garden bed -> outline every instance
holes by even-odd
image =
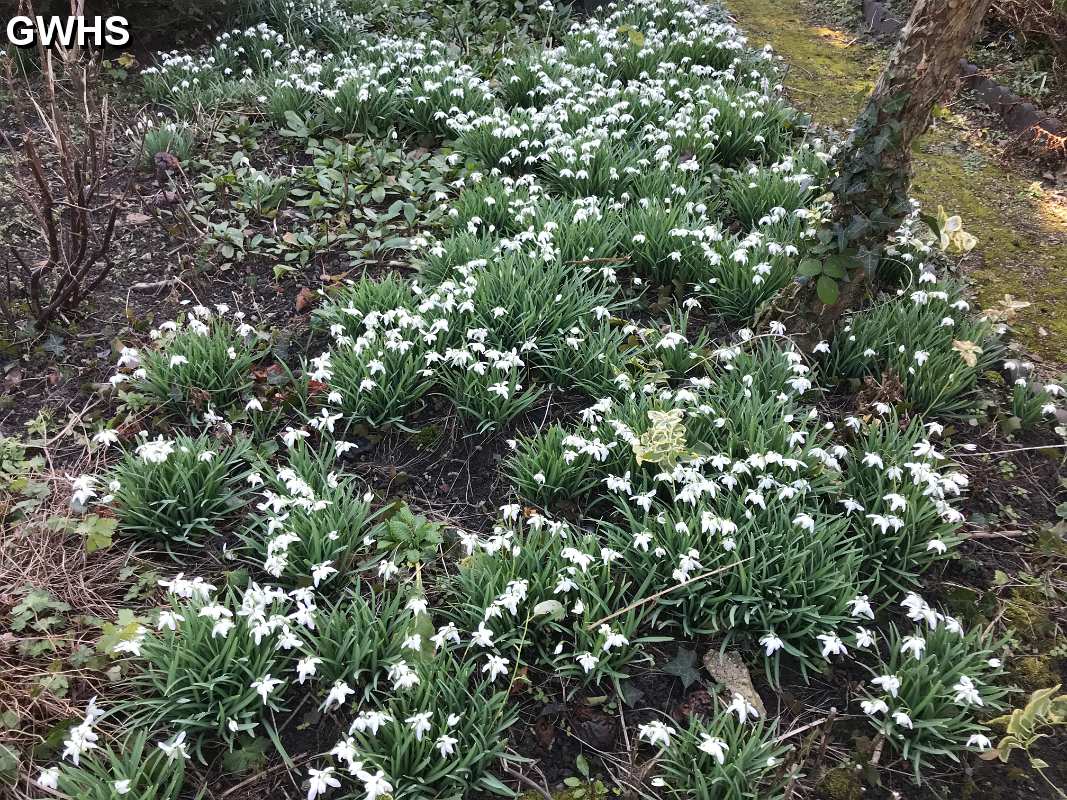
[[[0,613],[11,630],[0,639],[0,764],[17,797],[235,798],[568,796],[687,797],[1056,796],[1046,781],[1063,784],[1053,738],[1029,751],[1049,764],[1042,775],[1017,751],[1007,765],[984,759],[1004,734],[989,721],[1064,676],[1064,397],[1051,366],[1028,364],[1010,329],[1027,310],[1009,301],[977,307],[954,276],[960,258],[911,217],[880,267],[881,295],[813,350],[794,343],[804,332],[765,319],[813,243],[838,134],[815,128],[782,89],[783,64],[735,28],[723,8],[687,0],[649,0],[573,20],[565,7],[413,9],[304,0],[143,69],[112,64],[122,104],[147,108],[120,147],[148,151],[120,208],[113,270],[88,300],[37,335],[20,323],[6,329],[0,469]],[[33,250],[34,229],[8,191],[3,202],[19,252]],[[6,119],[8,135],[42,135]],[[8,307],[26,311],[16,285]]]

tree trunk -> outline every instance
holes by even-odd
[[[835,209],[830,230],[823,233],[821,244],[812,255],[824,263],[823,273],[813,275],[799,295],[812,316],[813,335],[828,339],[840,314],[863,301],[887,238],[898,228],[910,210],[908,191],[911,177],[910,151],[915,141],[928,127],[933,107],[959,73],[960,61],[975,37],[991,0],[917,0],[911,15],[836,165],[837,175],[830,186],[835,198]],[[818,292],[820,279],[825,286]]]

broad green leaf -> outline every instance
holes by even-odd
[[[816,292],[819,299],[824,305],[832,305],[837,302],[839,295],[839,286],[837,281],[827,275],[821,275],[818,280],[816,286]]]

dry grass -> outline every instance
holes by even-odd
[[[97,620],[114,620],[126,589],[118,577],[133,555],[121,545],[87,555],[81,538],[46,523],[49,519],[69,517],[69,479],[55,472],[43,478],[52,489],[45,501],[26,518],[0,528],[0,618],[6,622],[0,637],[0,715],[6,722],[0,729],[0,746],[11,748],[22,760],[21,771],[25,780],[32,751],[46,741],[53,731],[68,720],[80,718],[87,698],[107,691],[109,680],[102,671],[69,663],[74,652],[93,652],[100,633]],[[13,608],[30,589],[46,592],[56,601],[69,606],[61,621],[44,633],[26,629],[16,634],[8,626]],[[67,690],[56,693],[43,688],[40,681],[59,672],[67,679]],[[41,655],[28,654],[27,647],[48,644]],[[10,728],[6,723],[13,714],[19,724]]]

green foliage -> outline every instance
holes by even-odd
[[[394,693],[380,708],[389,717],[376,732],[353,730],[345,742],[354,747],[354,754],[371,774],[380,769],[392,784],[392,797],[401,800],[430,797],[466,796],[471,793],[488,791],[505,795],[507,789],[491,771],[502,760],[511,760],[505,749],[505,732],[516,720],[516,712],[507,703],[507,691],[477,678],[475,662],[442,655],[416,664],[418,683],[412,688]],[[418,714],[428,714],[428,729],[417,737],[412,731],[412,721]],[[438,743],[443,734],[454,740],[452,756],[442,757]]]
[[[265,351],[256,332],[243,322],[237,323],[218,317],[203,314],[190,316],[184,327],[176,325],[162,331],[155,346],[140,353],[143,377],[135,376],[133,385],[136,390],[186,415],[211,409],[224,410],[242,401],[253,383],[252,368],[264,355]]]
[[[183,123],[166,121],[154,125],[150,120],[142,132],[143,142],[142,157],[146,165],[152,166],[156,155],[162,153],[170,154],[184,165],[189,161],[194,145],[194,136],[191,128]]]
[[[400,503],[391,510],[383,514],[384,521],[380,527],[377,542],[378,551],[394,561],[401,561],[413,566],[431,560],[436,554],[443,540],[441,524],[432,522],[423,517],[414,513],[406,503]]]
[[[513,256],[494,260],[470,274],[476,283],[471,298],[474,308],[468,324],[473,328],[484,328],[490,332],[489,342],[499,350],[519,349],[529,342],[539,342],[578,325],[597,308],[611,311],[619,307],[614,288],[594,270],[588,268],[580,269],[555,261],[547,264],[525,256]]]
[[[57,637],[63,634],[69,626],[68,614],[72,609],[69,604],[55,598],[46,590],[29,586],[15,587],[15,596],[20,598],[11,608],[7,618],[7,624],[11,632],[19,637],[17,650],[22,656],[31,657],[50,655],[58,649]]]
[[[738,498],[711,508],[700,505],[678,509],[652,507],[652,512],[643,517],[628,509],[627,525],[609,525],[605,529],[610,546],[626,554],[624,569],[636,579],[654,575],[652,585],[669,586],[685,584],[655,600],[653,615],[659,627],[678,631],[687,637],[706,636],[722,637],[725,646],[737,641],[752,644],[772,632],[803,672],[821,669],[824,662],[816,637],[840,627],[849,617],[849,602],[856,596],[861,562],[858,541],[841,516],[819,518],[811,531],[796,522],[806,505],[795,500],[746,509]],[[768,679],[777,682],[780,652],[764,658]],[[634,544],[638,534],[647,534],[646,547]],[[691,563],[693,550],[700,554],[698,564]],[[665,555],[657,555],[656,548],[663,548]],[[715,545],[704,544],[711,537]]]
[[[484,433],[498,428],[527,411],[542,393],[540,388],[529,384],[524,370],[505,361],[489,362],[477,361],[467,367],[447,370],[442,376],[442,381],[448,393],[449,400],[459,413],[473,424],[477,433]],[[494,359],[494,351],[488,351],[485,356]]]
[[[783,208],[788,214],[807,206],[813,195],[812,176],[803,174],[795,175],[784,173],[780,169],[754,167],[738,173],[727,180],[725,193],[727,202],[737,219],[747,228],[754,226],[774,208]]]
[[[1010,404],[1011,416],[1004,422],[1009,431],[1018,428],[1028,430],[1036,427],[1045,416],[1048,408],[1056,406],[1052,396],[1038,384],[1032,384],[1024,379],[1018,379],[1013,383]]]
[[[65,763],[59,766],[58,790],[66,796],[94,800],[112,800],[119,796],[132,800],[177,800],[183,787],[186,761],[180,757],[171,757],[147,740],[150,734],[146,729],[130,733],[111,745],[102,745],[81,758],[77,766]]]
[[[243,739],[264,730],[274,739],[275,715],[284,712],[288,705],[278,685],[264,699],[253,685],[265,678],[281,679],[283,688],[293,667],[294,651],[280,648],[278,641],[295,635],[288,624],[279,625],[274,615],[285,611],[278,594],[252,586],[241,596],[229,590],[217,600],[199,592],[183,598],[171,594],[169,608],[162,610],[155,632],[142,631],[139,647],[135,648],[136,668],[130,671],[129,680],[134,695],[119,706],[131,724],[153,728],[167,727],[186,733],[191,749],[201,761],[219,745],[231,750]]]
[[[426,373],[425,355],[429,348],[419,339],[413,341],[405,336],[406,331],[398,327],[379,333],[368,332],[358,340],[362,345],[350,346],[334,349],[331,354],[332,375],[330,386],[341,394],[339,406],[350,423],[364,423],[373,427],[380,427],[401,422],[405,416],[420,408],[423,398],[434,384]],[[390,346],[378,347],[374,345],[380,335],[391,344],[403,343],[404,347]]]
[[[1025,754],[1031,767],[1038,771],[1050,784],[1054,786],[1044,772],[1050,766],[1045,760],[1031,753],[1031,748],[1041,740],[1056,735],[1056,729],[1067,725],[1067,694],[1055,694],[1061,689],[1058,685],[1034,691],[1024,707],[1015,709],[1008,715],[989,720],[991,726],[1004,728],[1005,734],[993,749],[981,756],[988,760],[996,758],[1007,764],[1013,751],[1020,750]]]
[[[859,539],[863,553],[864,590],[875,597],[887,590],[895,593],[916,588],[921,575],[944,556],[938,543],[947,550],[960,542],[959,523],[947,520],[943,515],[946,500],[958,494],[967,483],[966,475],[940,463],[939,454],[925,452],[930,445],[923,423],[916,419],[905,426],[891,418],[872,420],[853,447],[842,476],[843,495],[859,503],[864,510],[850,512],[856,516],[854,525],[864,533]],[[876,454],[878,461],[871,461],[866,454]]]
[[[220,533],[220,526],[245,503],[250,491],[246,478],[251,471],[247,463],[252,449],[248,440],[239,437],[231,444],[226,444],[203,435],[197,438],[181,435],[172,441],[162,439],[146,440],[133,451],[126,452],[106,477],[113,486],[111,504],[115,511],[121,533],[160,542],[169,550],[174,545],[202,546],[207,538]]]
[[[96,514],[88,514],[79,518],[53,517],[48,520],[48,525],[54,529],[69,532],[84,539],[85,553],[90,554],[96,551],[109,548],[113,542],[113,536],[118,524],[116,519],[109,517],[102,517]]]
[[[539,348],[535,356],[539,372],[553,385],[560,389],[574,389],[594,399],[611,395],[619,390],[621,381],[629,381],[629,364],[639,347],[622,326],[606,321],[595,326],[584,322],[561,333]]]
[[[321,480],[323,471],[317,473],[319,479],[299,477],[298,481],[274,479],[272,488],[284,497],[296,497],[280,515],[257,517],[242,535],[246,553],[280,584],[293,587],[310,585],[324,593],[333,593],[349,585],[352,575],[361,567],[361,559],[370,560],[371,542],[380,528],[374,523],[378,515],[372,510],[367,496],[361,496],[352,478],[341,478],[333,486]],[[302,493],[290,494],[294,489]]]
[[[944,416],[961,416],[971,408],[976,395],[979,376],[992,367],[1004,350],[990,323],[965,316],[967,306],[954,287],[915,289],[910,295],[882,302],[853,316],[837,335],[832,345],[826,368],[829,373],[844,378],[858,379],[868,376],[880,381],[891,376],[902,384],[904,408]]]
[[[777,767],[789,747],[775,742],[773,727],[759,720],[753,724],[741,722],[731,713],[719,712],[706,721],[695,714],[661,753],[656,766],[657,773],[664,780],[663,797],[699,800],[744,800],[748,798],[779,798],[783,796],[784,780]]]
[[[781,217],[744,235],[736,234],[711,242],[698,269],[694,270],[694,278],[701,297],[705,297],[712,302],[702,301],[702,305],[707,312],[720,314],[730,322],[748,322],[792,280],[797,269],[797,245],[792,243],[801,240],[802,225],[798,219]]]
[[[32,456],[28,454],[26,444],[19,438],[7,436],[0,436],[0,523],[17,520],[30,511],[38,507],[49,492],[48,484],[35,478],[45,465],[43,455]]]
[[[885,653],[871,671],[874,676],[893,676],[900,681],[897,692],[867,690],[868,700],[884,702],[889,711],[869,710],[870,724],[885,737],[886,746],[911,763],[915,782],[919,783],[924,769],[935,759],[943,757],[958,761],[958,754],[971,746],[969,738],[986,730],[976,717],[1002,709],[1006,689],[997,684],[1004,672],[997,657],[1003,645],[977,629],[967,632],[951,630],[949,623],[934,621],[937,627],[925,630],[916,628],[908,635],[892,625],[884,646]],[[907,647],[909,637],[922,643],[919,655]],[[907,717],[894,717],[899,712]]]
[[[518,440],[515,451],[509,458],[505,466],[506,473],[522,498],[545,508],[556,508],[564,502],[581,503],[599,483],[590,472],[591,456],[576,453],[574,458],[568,460],[563,457],[568,431],[558,424],[554,424],[536,435],[523,437]]]
[[[340,325],[344,333],[351,336],[358,336],[363,326],[362,322],[368,314],[384,312],[395,309],[413,310],[416,300],[407,282],[397,275],[391,273],[376,279],[364,274],[358,281],[347,283],[329,294],[327,302],[313,312],[312,321],[316,329],[327,330],[332,326]]]
[[[624,610],[630,600],[652,592],[649,587],[655,585],[646,574],[631,577],[623,566],[602,555],[595,537],[577,537],[572,540],[532,528],[516,539],[513,547],[504,547],[493,552],[477,551],[463,562],[457,575],[444,584],[450,601],[449,615],[462,629],[475,630],[482,624],[494,633],[493,647],[509,657],[588,684],[626,678],[626,667],[642,657],[643,644],[660,640],[640,633],[648,615],[649,603]],[[486,609],[491,607],[496,613],[487,616]],[[610,621],[599,622],[612,614]]]
[[[365,599],[362,586],[358,581],[332,604],[318,611],[314,635],[305,657],[321,659],[315,666],[314,680],[319,686],[328,688],[341,680],[357,690],[357,700],[364,703],[372,698],[381,699],[386,696],[385,670],[406,655],[410,660],[412,652],[403,650],[402,644],[414,625],[411,613],[403,609],[403,595],[398,593],[368,591]]]

